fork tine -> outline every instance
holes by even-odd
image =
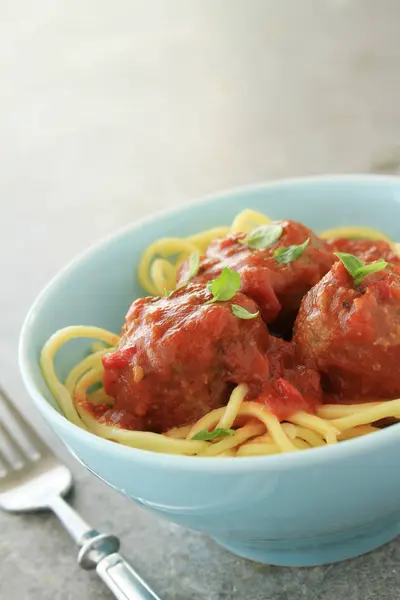
[[[3,447],[2,457],[6,458],[10,466],[15,469],[20,469],[23,467],[25,460],[25,455],[22,449],[15,438],[10,432],[8,428],[6,428],[4,424],[0,419],[0,441],[3,440],[5,441],[5,447],[8,452],[9,458],[5,457],[4,446]]]
[[[0,448],[0,467],[1,469],[0,474],[0,478],[3,474],[4,477],[7,473],[7,472],[12,471],[14,468],[11,464],[7,457],[5,455]]]
[[[10,398],[1,385],[0,386],[0,406],[2,403],[24,436],[25,446],[29,446],[29,452],[26,452],[25,449],[21,448],[21,442],[17,441],[16,437],[10,432],[10,428],[3,425],[3,426],[9,436],[6,437],[11,438],[11,444],[16,445],[24,457],[31,460],[37,460],[43,451],[44,445],[40,438],[22,415],[15,407]]]

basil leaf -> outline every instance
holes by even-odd
[[[236,431],[232,429],[217,428],[210,432],[206,429],[201,430],[197,433],[190,439],[195,440],[211,441],[220,438],[235,435]]]
[[[241,306],[236,304],[232,304],[231,309],[233,314],[238,318],[247,320],[256,318],[259,314],[259,310],[255,313],[251,313]]]
[[[343,264],[346,269],[352,277],[355,277],[357,270],[363,267],[364,263],[354,255],[347,253],[337,252],[333,254],[335,254],[340,260]]]
[[[303,244],[299,245],[294,245],[286,247],[277,248],[274,252],[274,256],[278,263],[285,264],[291,263],[300,257],[303,253],[309,244],[311,238],[307,238],[307,240]]]
[[[258,250],[267,248],[277,241],[281,236],[283,232],[283,227],[280,225],[274,224],[276,225],[263,225],[256,228],[249,232],[249,233],[241,242],[249,247],[249,248]]]
[[[360,284],[365,276],[379,271],[385,269],[388,263],[382,259],[366,265],[359,259],[351,254],[338,252],[334,254],[341,260],[341,261],[346,269],[353,278],[356,286]]]
[[[355,285],[359,285],[365,276],[379,271],[385,269],[388,264],[387,262],[381,259],[381,260],[359,267],[356,271],[354,275],[355,281]]]
[[[189,260],[189,269],[188,278],[186,283],[188,283],[191,279],[197,275],[199,269],[200,263],[200,256],[199,252],[195,252],[190,255]]]
[[[229,300],[236,294],[240,287],[240,274],[226,267],[224,267],[219,277],[207,283],[207,289],[214,297],[206,303],[210,304],[217,301],[224,301]]]

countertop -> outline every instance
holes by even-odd
[[[16,359],[18,334],[25,312],[43,285],[70,259],[94,241],[126,223],[164,207],[188,203],[193,198],[220,189],[273,178],[335,172],[400,172],[400,46],[399,35],[400,3],[396,0],[164,0],[38,0],[4,1],[0,8],[0,200],[1,214],[0,257],[0,381],[55,448],[66,454],[31,407],[20,378]],[[71,458],[67,457],[77,479],[73,505],[100,529],[117,533],[122,539],[124,553],[166,600],[400,600],[400,539],[364,557],[333,566],[294,570],[259,565],[234,557],[203,536],[171,525],[140,509],[89,474]],[[17,517],[0,514],[0,596],[2,600],[110,599],[101,582],[76,566],[76,550],[55,518],[47,514]]]

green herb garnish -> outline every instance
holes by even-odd
[[[221,428],[217,428],[210,432],[206,429],[201,430],[197,433],[190,439],[195,440],[211,441],[216,439],[235,435],[235,430],[231,429]]]
[[[379,260],[359,268],[356,273],[355,284],[358,285],[362,281],[364,277],[368,275],[379,271],[385,269],[388,263],[382,259]]]
[[[283,232],[283,226],[274,224],[272,225],[263,225],[256,228],[249,232],[245,238],[240,242],[248,246],[249,248],[257,250],[264,249],[270,246],[278,240],[281,236]]]
[[[354,277],[356,276],[355,274],[358,269],[364,266],[363,262],[355,256],[348,253],[338,252],[334,253],[340,260],[343,264],[348,272]]]
[[[226,301],[231,299],[238,291],[240,287],[240,274],[226,267],[224,267],[219,277],[207,283],[207,289],[212,294],[213,298],[206,303],[209,304],[219,301]]]
[[[240,287],[240,274],[226,267],[224,267],[219,277],[207,283],[207,290],[214,296],[205,304],[211,304],[218,301],[226,301],[231,299],[238,291]],[[259,314],[259,312],[251,313],[241,306],[236,304],[232,304],[231,309],[233,314],[240,319],[247,319],[245,320],[256,318]]]
[[[299,258],[302,255],[309,244],[311,238],[307,238],[303,244],[297,245],[293,245],[286,247],[277,248],[274,252],[274,256],[277,261],[282,264],[287,264],[292,262]]]
[[[259,314],[259,311],[255,312],[256,313],[251,313],[241,306],[236,304],[232,304],[231,309],[233,314],[238,318],[247,320],[256,318]]]
[[[356,286],[361,283],[365,276],[379,271],[385,269],[388,263],[382,259],[366,265],[365,263],[353,255],[348,253],[338,252],[333,254],[335,254],[343,264],[346,269],[353,278]]]

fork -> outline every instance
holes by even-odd
[[[161,600],[118,552],[120,544],[119,539],[113,535],[101,534],[84,521],[63,498],[73,487],[72,475],[68,468],[59,461],[15,407],[4,390],[0,386],[0,506],[3,510],[16,513],[43,510],[50,510],[55,513],[79,547],[78,562],[83,569],[90,570],[94,569],[118,600]]]

